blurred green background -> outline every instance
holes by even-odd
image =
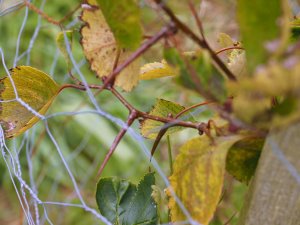
[[[100,165],[113,140],[120,129],[116,124],[99,115],[88,113],[81,113],[77,115],[57,115],[48,119],[49,128],[63,153],[81,191],[83,198],[89,206],[96,209],[95,194],[96,183],[98,179],[97,172]],[[3,51],[5,62],[8,68],[13,67],[18,43],[18,37],[20,35],[19,50],[19,57],[22,53],[24,57],[17,61],[17,65],[31,65],[51,75],[59,84],[72,83],[67,71],[67,65],[62,55],[59,51],[55,40],[60,29],[41,18],[34,12],[29,10],[21,36],[20,29],[24,21],[25,7],[0,17],[0,47]],[[71,181],[53,143],[46,132],[44,123],[41,121],[22,136],[6,142],[7,146],[14,157],[20,161],[22,177],[30,186],[35,186],[39,197],[42,201],[48,201],[80,204]],[[176,85],[171,78],[149,81],[143,81],[130,93],[122,93],[125,98],[140,110],[149,111],[157,98],[163,98],[187,106],[203,101],[199,96]],[[134,140],[127,134],[120,144],[101,176],[117,176],[129,179],[136,184],[147,171],[150,165],[149,160],[142,152],[140,145],[144,143],[150,149],[153,142],[149,140]],[[235,5],[233,0],[214,0],[203,2],[200,13],[208,39],[213,47],[217,49],[217,40],[219,32],[224,32],[236,37],[238,33],[235,21]],[[26,219],[21,207],[4,161],[1,156],[0,163],[0,223],[9,225],[26,224]],[[228,174],[224,188],[224,194],[212,224],[224,224],[234,215],[236,216],[227,224],[236,224],[237,213],[241,207],[246,187],[236,182]],[[58,113],[95,110],[86,93],[78,90],[64,90],[50,108],[47,115]],[[47,213],[53,224],[101,224],[93,215],[79,208],[62,206],[46,205]],[[95,74],[89,70],[79,43],[81,22],[79,20],[80,10],[77,10],[63,25],[73,24],[74,37],[72,49],[72,53],[82,72],[89,83],[100,84],[100,80],[95,78]],[[58,21],[79,5],[81,1],[73,0],[53,0],[45,2],[43,11]],[[109,114],[125,120],[128,114],[126,108],[122,105],[109,92],[105,91],[96,97],[99,106]],[[140,1],[142,12],[145,34],[151,35],[158,31],[163,24],[159,14],[147,6],[146,1]],[[195,24],[185,1],[169,1],[171,6],[181,19],[196,29]],[[198,134],[194,131],[186,130],[171,136],[172,148],[175,155],[181,145],[187,140]],[[169,173],[166,139],[163,139],[155,156],[167,177]],[[162,42],[153,47],[143,58],[143,62],[161,61]],[[192,50],[195,46],[178,33],[177,38],[186,50]],[[49,224],[45,219],[43,208],[39,205],[40,217],[40,224]],[[34,215],[34,208],[29,193],[26,193],[32,215]],[[167,211],[164,206],[161,213],[163,223],[167,222]],[[165,187],[161,178],[157,175],[157,184],[162,191]],[[7,75],[1,63],[0,70],[1,78]],[[37,0],[32,3],[39,8],[42,4],[42,0]],[[198,119],[206,121],[207,117],[199,114]],[[139,125],[136,121],[133,127],[138,133]],[[19,190],[20,186],[19,182],[14,178]]]

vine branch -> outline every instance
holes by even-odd
[[[169,17],[175,25],[196,43],[201,47],[204,49],[206,49],[209,53],[213,60],[220,68],[230,80],[236,81],[236,77],[234,75],[227,67],[211,48],[205,39],[201,39],[187,26],[178,19],[170,8],[169,8],[160,0],[154,0],[159,6]]]
[[[138,49],[129,57],[127,59],[124,63],[114,69],[112,73],[106,78],[102,88],[98,90],[100,91],[99,92],[105,89],[106,89],[106,87],[110,85],[112,86],[112,84],[118,74],[127,67],[134,61],[151,47],[155,44],[162,38],[171,34],[174,34],[176,31],[176,27],[172,24],[169,25],[163,28],[155,35],[142,44],[142,46]]]

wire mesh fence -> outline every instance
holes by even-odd
[[[21,136],[12,140],[5,140],[3,129],[0,130],[1,144],[1,150],[5,174],[1,181],[5,186],[14,188],[18,203],[15,209],[21,208],[20,217],[24,224],[34,225],[47,224],[112,224],[99,213],[94,202],[94,185],[97,181],[96,173],[103,160],[107,150],[120,129],[126,129],[127,133],[119,148],[123,150],[115,152],[111,163],[107,167],[107,174],[120,174],[129,178],[133,174],[141,174],[147,170],[150,156],[149,143],[137,131],[137,124],[130,128],[126,123],[124,109],[121,105],[111,106],[116,104],[109,94],[104,94],[103,98],[96,96],[89,86],[90,81],[98,82],[91,73],[85,59],[81,53],[81,45],[73,43],[72,49],[65,32],[69,29],[79,30],[81,24],[76,11],[73,17],[63,30],[64,34],[65,44],[72,66],[71,72],[86,88],[86,92],[67,91],[60,96],[48,114],[42,115],[21,99],[8,69],[21,65],[30,65],[41,68],[59,82],[65,83],[71,80],[64,61],[55,42],[53,33],[57,33],[61,28],[48,23],[39,15],[25,7],[15,12],[11,12],[19,7],[24,1],[13,1],[9,3],[5,0],[0,2],[0,50],[3,69],[0,69],[1,74],[9,77],[14,88],[15,98],[10,100],[17,102],[41,120],[38,124]],[[270,144],[276,155],[300,185],[300,173],[289,162],[278,147],[275,140],[271,140]],[[164,188],[170,187],[165,166],[157,162],[154,157],[151,163],[159,177]],[[200,224],[193,220],[188,211],[170,188],[172,194],[188,220],[176,223],[177,224]],[[43,0],[34,3],[39,5],[39,10],[44,11],[49,4],[58,4],[59,1],[47,2]],[[138,90],[150,95],[153,91],[142,85]],[[164,82],[157,90],[158,93],[167,93]],[[139,105],[150,99],[142,97],[135,99]],[[202,108],[193,112],[198,115],[206,111]],[[162,128],[175,125],[167,122]],[[124,173],[122,167],[128,168]],[[7,101],[0,101],[2,105]],[[120,165],[118,169],[113,166]],[[111,112],[112,107],[116,112]],[[4,4],[12,4],[8,6]]]

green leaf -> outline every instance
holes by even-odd
[[[157,99],[157,100],[153,108],[149,113],[150,115],[155,116],[163,117],[167,117],[171,114],[173,116],[175,116],[180,112],[185,109],[185,107],[173,102],[162,99]],[[155,139],[160,130],[164,127],[164,123],[158,121],[147,119],[141,121],[141,133],[144,137],[152,139]],[[185,127],[178,127],[174,126],[176,127],[172,127],[167,130],[166,135],[182,130]],[[193,121],[194,119],[192,116],[188,115],[186,120]]]
[[[72,64],[67,51],[65,38],[64,37],[64,32],[65,34],[67,39],[70,46],[70,48],[72,48],[73,38],[73,31],[67,30],[69,31],[59,32],[56,38],[56,41],[59,49],[63,55],[67,63],[69,71],[71,68]]]
[[[296,19],[294,20],[290,23],[291,29],[291,36],[290,38],[292,42],[295,42],[299,40],[300,34],[300,19]]]
[[[116,39],[118,44],[122,48],[126,48],[132,50],[136,49],[140,45],[142,38],[142,31],[140,21],[140,12],[137,3],[133,0],[115,0],[111,1],[105,0],[97,0],[98,4],[99,4],[103,14]]]
[[[105,217],[111,222],[115,224],[121,224],[121,219],[128,208],[132,198],[136,192],[136,186],[128,181],[115,178],[101,178],[97,184],[96,199],[100,213]]]
[[[282,9],[282,0],[263,1],[259,0],[238,0],[237,9],[237,16],[240,27],[241,34],[242,38],[242,43],[246,50],[247,64],[249,72],[253,72],[258,65],[263,64],[267,61],[268,57],[268,53],[266,47],[267,42],[272,41],[280,37],[280,18],[283,14]]]
[[[100,179],[97,185],[96,195],[96,199],[100,213],[110,221],[114,224],[123,225],[145,224],[149,225],[153,225],[157,224],[158,217],[157,213],[156,204],[152,197],[152,187],[155,183],[154,173],[149,173],[141,180],[137,187],[133,184],[126,180],[123,180],[115,177],[111,178],[104,178]]]
[[[223,101],[226,100],[226,95],[227,97],[225,86],[225,80],[223,76],[219,71],[213,64],[208,52],[204,51],[198,52],[187,52],[181,55],[176,49],[172,48],[167,48],[164,53],[165,59],[172,65],[179,68],[180,77],[178,76],[177,82],[187,88],[196,91],[205,97],[215,100]]]
[[[37,122],[41,119],[36,116],[17,100],[16,102],[16,96],[13,88],[15,86],[20,99],[32,109],[42,115],[44,115],[52,102],[59,92],[60,88],[58,84],[50,77],[48,75],[41,71],[29,66],[19,66],[10,70],[11,79],[13,80],[14,86],[12,84],[9,77],[5,77],[0,80],[0,97],[1,101],[8,101],[0,103],[0,124],[4,130],[5,138],[9,138],[17,136],[23,133]]]
[[[221,195],[224,177],[227,150],[237,141],[241,138],[240,136],[216,137],[213,143],[206,135],[204,136],[195,138],[188,141],[181,147],[180,152],[173,165],[174,167],[174,172],[170,178],[171,186],[177,195],[191,215],[193,219],[204,225],[208,224],[212,218],[215,211]],[[173,222],[186,220],[185,216],[168,190],[167,194],[170,196],[169,205],[171,212],[171,218]]]
[[[226,170],[239,181],[248,184],[255,172],[258,162],[264,143],[265,139],[258,137],[247,137],[237,142],[229,149],[226,160]]]
[[[137,191],[124,215],[122,222],[122,225],[135,225],[139,224],[148,225],[156,225],[158,221],[157,208],[156,204],[153,198],[152,197],[152,185],[156,184],[155,183],[155,180],[154,173],[149,173],[141,180],[137,188]]]

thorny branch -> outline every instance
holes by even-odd
[[[160,7],[170,18],[172,22],[176,25],[176,27],[182,31],[188,36],[201,47],[204,49],[206,49],[209,53],[214,62],[216,63],[229,79],[234,81],[237,79],[234,75],[227,67],[211,48],[204,38],[203,40],[197,36],[192,30],[178,19],[170,8],[169,8],[160,0],[154,0]]]
[[[129,115],[126,122],[126,126],[121,129],[112,144],[99,170],[98,174],[100,175],[113,153],[131,125],[139,118],[152,120],[161,122],[169,125],[160,131],[152,149],[152,154],[153,154],[160,140],[166,132],[168,128],[176,126],[186,127],[196,129],[198,130],[199,134],[208,133],[208,130],[211,124],[210,123],[182,121],[178,118],[185,113],[190,110],[200,106],[213,103],[215,101],[209,101],[191,106],[183,110],[175,116],[162,117],[153,115],[139,110],[132,106],[113,86],[116,76],[134,61],[149,49],[161,39],[175,34],[178,29],[182,31],[201,47],[207,50],[214,61],[230,80],[236,80],[235,76],[232,73],[221,60],[217,55],[218,54],[224,51],[232,49],[242,49],[239,47],[235,46],[231,48],[222,49],[215,53],[210,47],[205,38],[203,29],[200,18],[198,16],[193,5],[189,3],[190,8],[200,31],[201,37],[200,39],[189,27],[182,23],[166,5],[160,0],[154,0],[169,17],[171,19],[171,23],[165,27],[164,27],[156,34],[150,37],[121,65],[116,65],[111,74],[103,80],[103,85],[88,84],[89,88],[98,90],[95,95],[100,93],[101,91],[106,90],[110,91],[129,111]],[[73,10],[65,17],[59,21],[55,20],[36,7],[27,0],[24,1],[25,6],[34,11],[40,15],[49,22],[63,29],[62,22],[64,21],[77,10],[79,9],[80,5]],[[81,90],[86,90],[85,85],[71,75],[71,77],[76,84],[66,84],[61,87],[60,92],[66,88],[73,88]],[[191,71],[193,75],[192,69],[190,68]]]
[[[132,105],[113,87],[110,86],[105,89],[112,93],[129,111],[129,115],[126,123],[126,127],[122,128],[112,144],[99,170],[98,175],[100,175],[105,167],[111,156],[114,152],[123,137],[126,133],[128,129],[132,124],[136,120],[140,118],[153,120],[161,122],[167,124],[171,124],[167,128],[163,129],[159,139],[157,139],[152,149],[152,155],[160,140],[167,130],[168,128],[176,126],[186,127],[190,128],[197,129],[200,134],[206,133],[209,125],[202,122],[192,122],[179,120],[178,117],[188,111],[199,106],[212,103],[213,102],[206,102],[194,105],[185,109],[176,115],[174,118],[170,116],[166,117],[162,117],[148,114],[148,113],[141,111],[137,109]],[[68,88],[74,88],[80,90],[87,90],[83,85],[66,84],[61,87],[61,90]],[[93,89],[102,89],[104,86],[91,85],[87,85]]]
[[[176,32],[176,26],[175,26],[172,24],[169,25],[161,29],[157,34],[153,36],[149,39],[138,49],[122,64],[116,67],[113,71],[108,77],[103,84],[103,88],[98,90],[101,91],[107,87],[109,85],[111,85],[117,75],[134,61],[151,47],[161,39],[166,36],[173,34]]]

